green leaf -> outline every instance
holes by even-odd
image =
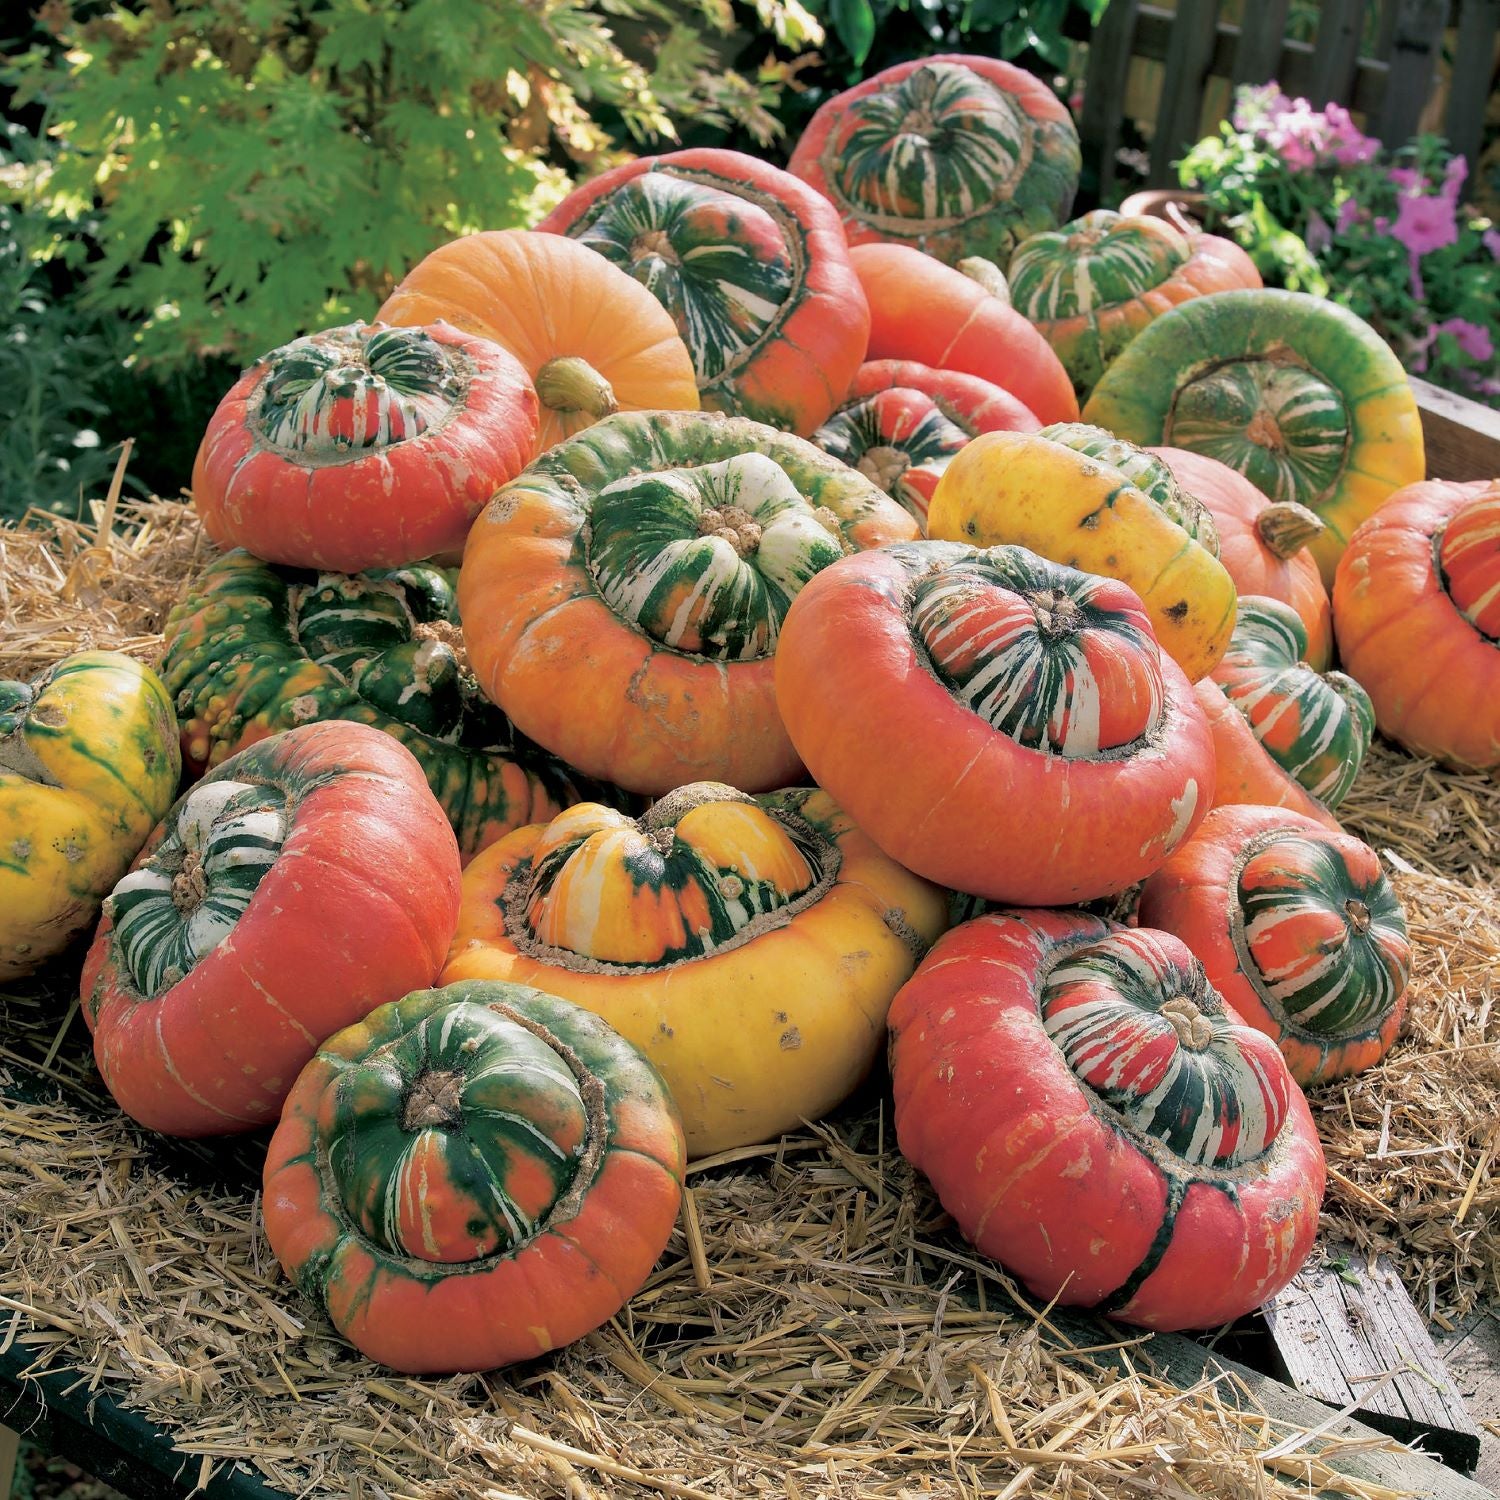
[[[870,0],[829,0],[829,16],[835,33],[856,66],[861,66],[869,55],[875,36],[875,16]]]

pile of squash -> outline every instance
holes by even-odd
[[[273,1126],[263,1195],[269,1240],[289,1273],[361,1350],[404,1371],[483,1369],[553,1349],[609,1319],[642,1284],[673,1228],[686,1161],[769,1141],[841,1103],[889,1045],[899,1141],[969,1239],[1037,1292],[1157,1328],[1214,1325],[1253,1308],[1290,1279],[1313,1242],[1325,1166],[1302,1089],[1377,1062],[1399,1030],[1411,957],[1401,908],[1373,853],[1336,822],[1375,728],[1460,766],[1500,765],[1500,487],[1425,485],[1417,411],[1398,361],[1368,328],[1331,304],[1260,288],[1252,266],[1224,241],[1101,212],[1068,224],[1079,154],[1068,112],[1028,76],[993,60],[948,55],[898,67],[825,104],[784,170],[730,151],[690,150],[628,162],[576,190],[536,230],[478,233],[439,248],[401,281],[375,322],[308,334],[261,358],[226,396],[201,443],[192,496],[219,555],[172,610],[160,673],[96,652],[0,690],[0,975],[24,973],[98,919],[81,984],[100,1074],[124,1110],[151,1130],[200,1136]],[[1440,686],[1457,672],[1472,686],[1461,715]]]

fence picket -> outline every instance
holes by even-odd
[[[1311,101],[1315,107],[1346,98],[1353,83],[1358,63],[1362,28],[1366,0],[1322,0],[1316,45],[1314,50]]]
[[[1179,0],[1179,9],[1168,40],[1165,73],[1156,129],[1152,142],[1149,181],[1151,186],[1167,186],[1176,182],[1172,164],[1198,138],[1204,91],[1217,40],[1219,0]]]
[[[1421,113],[1430,92],[1441,34],[1448,10],[1448,0],[1394,0],[1395,18],[1389,53],[1390,62],[1384,98],[1373,131],[1388,148],[1402,145],[1415,134]]]
[[[1445,123],[1445,133],[1453,149],[1467,158],[1471,171],[1475,168],[1482,138],[1483,123],[1494,65],[1496,35],[1500,28],[1500,0],[1462,0],[1448,106]]]
[[[1091,35],[1080,132],[1086,162],[1093,162],[1097,167],[1099,200],[1105,201],[1116,174],[1116,155],[1119,144],[1125,93],[1133,46],[1139,0],[1112,0]]]
[[[1289,0],[1246,0],[1256,10],[1253,20],[1247,16],[1241,26],[1235,51],[1232,78],[1234,85],[1251,84],[1256,85],[1277,79],[1280,67]]]

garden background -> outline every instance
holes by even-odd
[[[103,491],[124,438],[135,436],[126,493],[174,495],[187,483],[198,436],[240,366],[299,333],[372,314],[404,270],[441,242],[468,230],[530,225],[576,182],[631,153],[724,143],[783,163],[804,122],[828,94],[906,57],[956,49],[1007,57],[1048,79],[1080,114],[1091,34],[1107,0],[204,0],[50,1],[0,27],[0,81],[9,91],[0,174],[0,388],[8,394],[0,437],[0,515],[17,518],[33,505],[69,514]],[[1203,100],[1204,141],[1185,158],[1181,180],[1206,192],[1211,217],[1250,249],[1269,283],[1334,295],[1379,327],[1413,372],[1495,405],[1495,355],[1500,339],[1500,113],[1493,90],[1473,170],[1431,133],[1395,155],[1360,134],[1361,117],[1298,106],[1269,89],[1235,109],[1227,80],[1211,80]],[[1124,120],[1103,204],[1111,207],[1145,181],[1153,122],[1162,112],[1163,64],[1135,57],[1125,78]],[[1456,4],[1437,51],[1424,127],[1440,126],[1458,36]],[[1320,28],[1318,0],[1287,4],[1286,38],[1310,43]],[[1364,50],[1375,49],[1388,3],[1365,6]],[[1088,166],[1076,212],[1099,205],[1098,170]],[[1216,18],[1235,24],[1243,0],[1223,0]]]

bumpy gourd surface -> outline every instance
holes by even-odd
[[[1107,211],[1095,211],[1056,231],[1036,234],[1016,248],[1006,274],[1014,306],[1034,321],[1048,321],[1081,316],[1135,298],[1164,282],[1188,260],[1191,253],[1187,238],[1163,220],[1121,217]]]
[[[1044,1026],[1077,1079],[1114,1112],[1131,1132],[1159,1143],[1171,1157],[1196,1169],[1242,1166],[1260,1157],[1273,1145],[1286,1121],[1293,1084],[1278,1057],[1240,1024],[1207,983],[1202,968],[1183,945],[1161,934],[1136,930],[1116,933],[1066,954],[1047,974],[1038,996]]]
[[[653,796],[697,780],[723,781],[755,792],[796,782],[800,770],[775,706],[771,667],[789,607],[808,581],[847,552],[908,539],[918,531],[914,517],[864,477],[804,441],[751,421],[712,413],[656,412],[609,417],[553,449],[496,495],[471,532],[459,581],[465,638],[479,683],[522,733],[586,774]]]
[[[180,802],[166,834],[146,862],[121,880],[108,899],[120,964],[139,995],[151,1000],[184,978],[195,965],[226,940],[246,910],[261,881],[280,854],[288,830],[286,793],[281,787],[224,780],[198,785]]]
[[[1372,851],[1359,846],[1365,857],[1352,864],[1346,849],[1316,837],[1286,832],[1253,839],[1241,858],[1236,886],[1237,910],[1232,933],[1242,967],[1274,1015],[1321,1041],[1336,1042],[1341,1035],[1364,1032],[1391,1012],[1408,985],[1411,955],[1403,909]]]
[[[1331,303],[1299,293],[1252,288],[1192,299],[1158,318],[1138,335],[1107,370],[1089,399],[1084,418],[1136,443],[1177,447],[1213,457],[1241,473],[1274,501],[1297,502],[1313,510],[1330,529],[1309,542],[1327,581],[1353,529],[1399,487],[1420,478],[1424,468],[1421,426],[1406,373],[1388,346],[1360,318]]]
[[[612,1316],[645,1279],[670,1234],[680,1197],[684,1150],[680,1126],[661,1080],[637,1052],[594,1016],[553,996],[526,987],[480,982],[414,993],[331,1037],[300,1076],[268,1155],[265,1183],[266,1225],[272,1247],[302,1291],[323,1304],[339,1330],[369,1356],[407,1371],[480,1370],[535,1356],[580,1337]]]
[[[695,468],[649,472],[617,480],[600,491],[592,508],[587,564],[601,595],[615,613],[673,649],[728,660],[748,660],[770,655],[791,600],[812,575],[844,554],[836,518],[810,504],[784,469],[770,456],[749,452]]]
[[[1179,938],[1165,931],[1124,927],[1076,912],[1013,910],[978,917],[948,933],[898,996],[889,1018],[897,1132],[902,1151],[929,1179],[969,1242],[1002,1262],[1037,1294],[1158,1328],[1213,1326],[1259,1305],[1292,1278],[1314,1240],[1325,1167],[1307,1106],[1272,1038],[1244,1024],[1205,976],[1204,968]]]
[[[1374,711],[1368,695],[1355,680],[1340,672],[1317,673],[1303,660],[1307,647],[1306,629],[1295,610],[1277,600],[1252,596],[1242,599],[1230,647],[1212,676],[1250,725],[1258,741],[1277,764],[1327,807],[1335,808],[1353,786],[1366,754],[1374,731]]]
[[[1056,224],[1071,204],[1079,169],[1078,140],[1070,119],[1014,69],[989,59],[942,56],[896,67],[828,102],[814,119],[792,158],[790,170],[804,176],[834,201],[850,229],[851,244],[873,237],[913,244],[951,263],[967,255],[1003,260],[1021,235]]]
[[[390,447],[442,427],[461,411],[475,365],[463,350],[439,343],[421,329],[373,329],[357,324],[299,338],[267,357],[267,376],[251,415],[251,426],[268,445],[310,463],[339,461],[371,449]]]
[[[1169,467],[1154,455],[1099,428],[1083,423],[1057,423],[1043,428],[1039,435],[1093,458],[1122,474],[1171,520],[1215,557],[1219,557],[1219,538],[1212,514],[1202,502],[1176,480]]]
[[[1127,595],[1080,571],[1055,567],[1019,548],[996,548],[915,579],[910,602],[912,628],[933,667],[958,700],[1022,746],[1070,758],[1092,758],[1124,748],[1159,730],[1166,696],[1158,651],[1146,614]]]
[[[336,718],[366,723],[392,734],[416,755],[453,825],[466,858],[502,833],[575,801],[580,791],[567,769],[526,741],[479,691],[464,653],[452,583],[442,569],[422,564],[352,575],[275,567],[237,549],[212,564],[168,618],[163,675],[181,711],[186,756],[197,767],[213,766],[252,741],[303,723]]]
[[[638,822],[597,804],[584,804],[555,818],[533,851],[526,874],[513,883],[507,897],[511,935],[523,949],[553,949],[591,961],[635,967],[667,966],[718,952],[773,924],[783,925],[826,889],[839,864],[837,850],[808,825],[781,818],[749,799],[727,798],[695,805],[674,823],[650,816]]]
[[[30,682],[0,681],[0,981],[30,972],[95,920],[100,900],[118,880],[172,802],[181,769],[176,722],[167,691],[156,674],[129,657],[114,652],[82,652],[61,660]]]
[[[1441,584],[1463,617],[1483,636],[1500,643],[1500,492],[1466,504],[1435,535],[1436,571]]]

